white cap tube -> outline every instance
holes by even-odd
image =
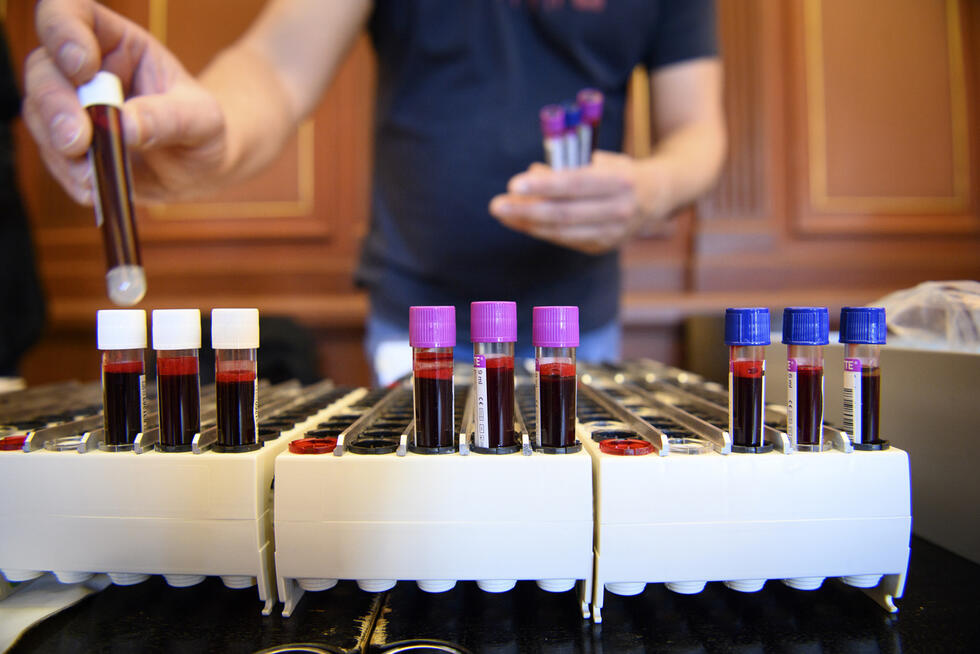
[[[201,349],[201,318],[199,309],[172,309],[170,310],[153,310],[152,315],[152,341],[154,350],[180,350]]]
[[[108,105],[121,108],[124,102],[124,98],[121,81],[117,76],[110,72],[100,71],[88,82],[77,88],[77,94],[80,104],[84,107],[96,105]]]
[[[259,316],[258,309],[252,308],[221,308],[212,310],[211,317],[211,326],[212,346],[213,350],[228,349],[257,349],[259,345]]]
[[[97,346],[99,350],[143,349],[147,347],[146,321],[146,311],[141,309],[115,309],[111,310],[98,310],[97,315]]]

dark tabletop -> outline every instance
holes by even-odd
[[[980,566],[914,536],[907,587],[898,614],[890,615],[860,591],[830,579],[817,591],[795,591],[771,580],[760,593],[743,594],[711,582],[701,594],[686,596],[670,592],[661,584],[650,584],[642,595],[624,598],[606,592],[602,626],[581,619],[575,593],[549,594],[530,582],[521,582],[513,591],[497,595],[482,592],[471,582],[461,583],[445,594],[428,594],[403,581],[386,594],[363,593],[350,581],[322,593],[306,593],[292,617],[262,616],[256,590],[228,590],[216,577],[187,589],[169,588],[160,576],[133,587],[112,586],[30,629],[9,652],[251,652],[288,643],[314,643],[331,652],[369,651],[380,654],[398,643],[420,639],[447,641],[474,652],[628,653],[633,652],[841,652],[845,653],[980,652],[980,602],[973,593],[980,587]]]

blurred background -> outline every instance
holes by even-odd
[[[828,305],[835,320],[842,305],[859,305],[925,280],[980,279],[980,2],[973,0],[718,0],[718,31],[724,57],[729,148],[727,164],[716,190],[677,219],[668,234],[638,239],[624,254],[623,312],[625,357],[648,356],[694,369],[706,349],[725,349],[707,325],[728,306]],[[366,384],[371,380],[361,345],[367,301],[351,280],[368,217],[374,65],[367,37],[360,38],[315,114],[303,124],[274,167],[249,183],[197,202],[140,208],[140,234],[150,290],[141,308],[258,307],[263,315],[290,318],[306,336],[315,374],[345,383]],[[15,124],[18,181],[32,226],[49,316],[42,337],[22,361],[21,371],[29,384],[65,379],[96,380],[99,370],[94,334],[95,310],[106,307],[102,245],[91,208],[76,206],[47,174],[25,128]],[[258,12],[262,0],[107,0],[105,4],[139,21],[177,53],[191,71],[198,72],[219,49],[235,39]],[[26,54],[35,46],[32,2],[0,0],[14,69],[20,80]],[[645,70],[634,72],[626,150],[639,155],[651,149],[650,102]]]

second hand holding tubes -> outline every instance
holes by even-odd
[[[595,89],[588,88],[580,90],[574,102],[547,105],[540,110],[539,115],[543,139],[545,161],[553,170],[561,170],[589,165],[597,146],[604,100],[603,94]]]

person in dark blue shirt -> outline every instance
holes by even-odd
[[[366,348],[384,380],[407,366],[407,307],[419,304],[456,304],[460,344],[468,341],[469,302],[484,299],[515,299],[519,306],[519,351],[529,352],[531,306],[545,304],[580,305],[583,360],[615,359],[619,348],[619,248],[640,230],[649,230],[708,188],[719,172],[725,144],[712,0],[359,0],[274,0],[242,38],[218,56],[197,79],[189,75],[172,54],[142,29],[97,3],[77,0],[41,0],[36,11],[41,47],[28,58],[25,116],[49,169],[79,202],[92,201],[86,153],[92,130],[73,93],[101,67],[119,74],[129,92],[123,124],[133,150],[137,195],[170,200],[246,178],[272,160],[303,117],[312,111],[357,33],[367,27],[379,58],[371,223],[356,276],[371,296]],[[537,114],[542,105],[569,99],[582,87],[597,87],[607,98],[598,152],[588,167],[556,172],[539,163],[542,153]],[[649,157],[637,159],[621,154],[626,88],[636,65],[649,67],[658,143]]]

